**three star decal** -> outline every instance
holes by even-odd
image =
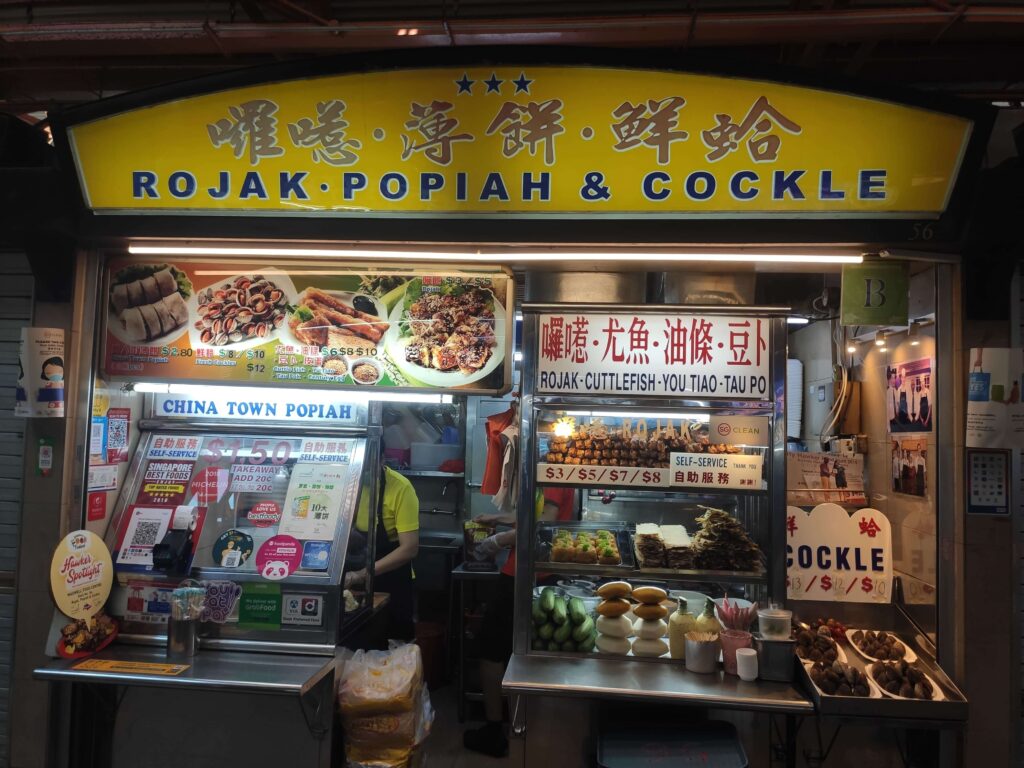
[[[513,95],[524,93],[530,95],[530,87],[534,80],[526,77],[525,72],[521,72],[518,78],[508,80],[515,88]],[[468,73],[464,72],[461,78],[453,81],[457,88],[457,95],[466,94],[472,95],[474,84],[479,81],[468,78]],[[495,93],[501,94],[501,87],[506,80],[497,78],[496,73],[492,72],[489,78],[480,81],[485,87],[484,94]]]

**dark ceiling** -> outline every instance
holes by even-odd
[[[834,0],[775,2],[768,0],[633,0],[432,0],[238,0],[234,2],[149,2],[118,0],[102,3],[55,0],[0,0],[0,109],[33,120],[55,106],[78,104],[118,93],[255,64],[344,53],[461,46],[556,45],[658,49],[678,55],[681,66],[756,68],[782,65],[995,102],[1020,103],[1024,98],[1024,1],[992,0],[983,3],[912,0],[880,3]]]

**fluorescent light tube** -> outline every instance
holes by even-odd
[[[833,264],[862,264],[863,256],[850,254],[846,255],[726,252],[636,252],[597,251],[589,252],[565,251],[448,252],[411,250],[385,250],[334,248],[292,247],[187,246],[130,244],[129,253],[138,255],[219,256],[232,256],[252,258],[297,257],[326,258],[346,258],[393,261],[426,261],[484,263],[505,262],[590,262],[601,261],[624,262],[712,262],[755,263]]]
[[[809,319],[804,317],[788,316],[787,319],[787,324],[794,325],[805,325],[809,323]]]

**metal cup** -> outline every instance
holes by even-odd
[[[197,647],[197,639],[198,621],[194,619],[175,619],[172,615],[168,620],[167,638],[168,638],[167,657],[178,659],[190,658],[195,655]]]

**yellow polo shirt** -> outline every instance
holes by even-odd
[[[419,500],[411,483],[407,478],[386,466],[382,516],[388,539],[397,543],[399,533],[419,531]],[[356,520],[356,528],[364,533],[368,530],[369,493],[362,493]]]

